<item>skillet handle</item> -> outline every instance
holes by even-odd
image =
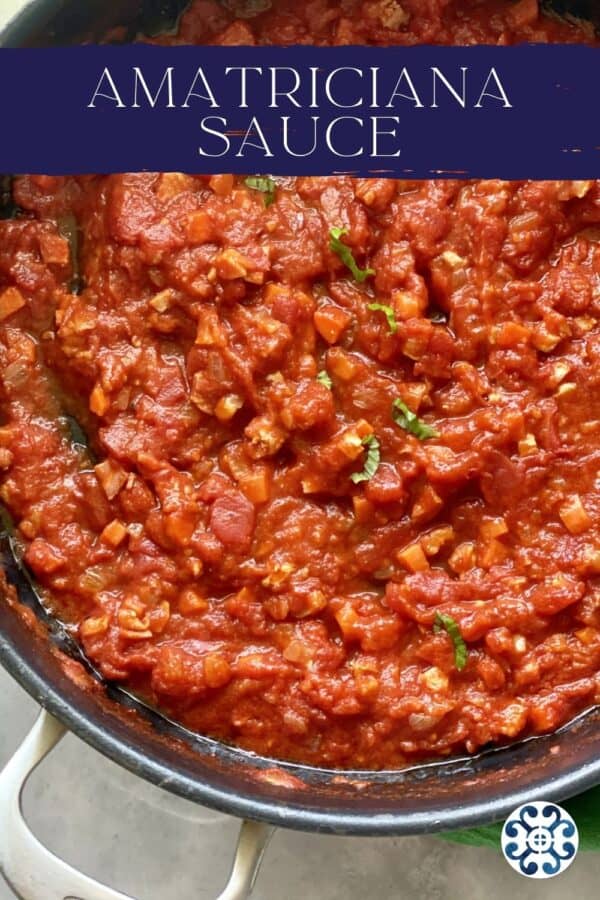
[[[30,774],[65,734],[66,729],[47,712],[42,711],[24,742],[0,774],[0,871],[20,900],[134,900],[131,897],[108,887],[76,870],[46,849],[30,831],[23,817],[21,806],[21,795]],[[250,895],[267,844],[274,828],[262,823],[245,821],[241,825],[237,848],[229,881],[217,900],[244,900]]]

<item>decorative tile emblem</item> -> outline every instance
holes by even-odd
[[[567,869],[577,854],[579,839],[577,827],[571,815],[564,809],[556,804],[545,801],[537,801],[524,804],[514,810],[504,823],[501,838],[502,851],[509,865],[517,872],[527,877],[539,879],[551,878]]]

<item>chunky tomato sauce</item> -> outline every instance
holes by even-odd
[[[177,36],[164,38],[160,42],[177,43],[349,45],[354,44],[406,45],[427,43],[464,45],[473,43],[506,44],[525,41],[546,42],[550,41],[577,42],[593,40],[593,30],[582,23],[577,27],[540,14],[538,0],[411,0],[308,0],[304,4],[293,0],[225,0],[221,3],[210,0],[195,0],[182,18]],[[265,12],[246,18],[237,18],[226,10],[240,11],[267,8]]]
[[[600,182],[403,181],[341,177],[277,178],[274,183],[170,173],[63,178],[19,177],[13,187],[22,215],[0,224],[1,499],[13,518],[25,557],[51,610],[68,623],[103,676],[138,692],[187,727],[271,756],[334,767],[392,767],[551,730],[599,700],[600,686]],[[437,2],[318,3],[285,4],[252,20],[235,20],[207,1],[194,4],[181,23],[181,40],[376,42],[583,39],[575,29],[538,18],[536,3],[449,5]],[[79,223],[78,271],[65,233]]]

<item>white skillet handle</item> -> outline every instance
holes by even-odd
[[[47,850],[32,834],[23,817],[21,806],[22,791],[31,773],[63,736],[66,729],[47,712],[42,711],[30,733],[0,775],[0,870],[17,896],[23,900],[133,900],[129,896],[112,889],[78,871]],[[235,858],[228,884],[217,900],[245,900],[251,893],[264,851],[273,830],[269,825],[244,820],[241,826]]]

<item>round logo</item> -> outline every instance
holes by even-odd
[[[502,851],[509,865],[517,872],[527,877],[539,879],[551,878],[567,869],[576,856],[579,842],[578,830],[574,820],[566,810],[556,804],[545,801],[536,801],[520,805],[504,822],[501,838]]]

